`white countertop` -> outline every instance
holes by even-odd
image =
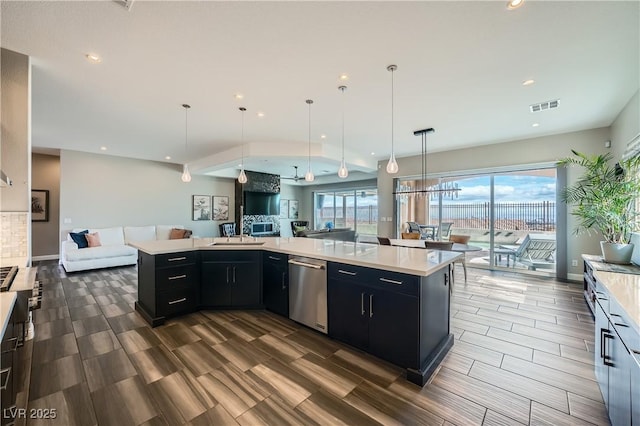
[[[635,329],[640,331],[640,275],[628,274],[613,272],[594,270],[594,275],[596,279],[606,287],[611,297],[614,297],[628,315],[629,319],[635,323]]]
[[[17,298],[17,294],[14,292],[2,292],[0,295],[0,323],[1,327],[0,340],[3,338],[12,312],[13,307]]]
[[[463,256],[459,253],[434,250],[417,250],[413,248],[389,246],[381,246],[374,244],[348,242],[309,238],[294,238],[267,237],[261,238],[245,237],[245,241],[254,242],[265,242],[261,245],[209,245],[213,243],[226,243],[228,238],[200,238],[173,240],[162,240],[132,243],[130,245],[148,254],[153,255],[194,250],[265,250],[354,265],[422,276],[426,276]],[[237,242],[238,237],[230,239]]]

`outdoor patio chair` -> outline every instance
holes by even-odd
[[[556,238],[554,234],[539,234],[531,233],[527,235],[519,246],[513,246],[503,245],[499,247],[501,251],[511,250],[515,259],[514,268],[517,262],[527,266],[531,270],[535,270],[538,268],[553,268],[555,264]]]
[[[443,239],[448,239],[451,232],[451,228],[453,224],[452,222],[442,222],[440,232],[440,238]]]

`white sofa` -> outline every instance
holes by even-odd
[[[95,247],[90,247],[79,249],[68,233],[66,240],[62,241],[59,262],[67,272],[70,272],[118,266],[133,265],[137,264],[137,249],[127,245],[132,242],[159,240],[169,240],[172,228],[184,229],[183,226],[162,225],[152,226],[122,226],[107,228],[88,228],[88,233],[98,233],[100,238],[101,246]],[[70,232],[81,232],[87,228],[73,230]]]

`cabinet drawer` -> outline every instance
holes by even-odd
[[[330,262],[328,266],[328,274],[329,278],[338,279],[338,280],[352,282],[386,290],[415,296],[419,296],[420,284],[420,277],[412,275],[370,268],[349,265]]]
[[[283,266],[288,268],[288,255],[286,254],[271,252],[263,252],[263,262],[266,263]]]
[[[156,268],[159,268],[173,266],[179,266],[188,264],[192,264],[196,262],[197,252],[190,251],[188,252],[183,252],[167,254],[156,255],[155,258]]]
[[[252,250],[236,250],[222,251],[208,250],[201,253],[203,263],[209,261],[216,262],[241,262],[245,261],[252,262],[259,262],[261,258],[260,259],[261,252]]]
[[[197,307],[197,291],[196,286],[191,285],[183,288],[169,290],[158,294],[157,299],[157,309],[156,311],[158,316],[169,316],[177,314],[189,312],[193,310]]]
[[[193,284],[198,281],[198,270],[195,264],[169,268],[164,268],[156,270],[156,290],[160,292]]]
[[[628,316],[615,299],[610,298],[609,303],[609,318],[626,347],[630,350],[640,352],[640,335],[631,322]]]

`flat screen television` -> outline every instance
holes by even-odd
[[[280,193],[269,193],[246,191],[244,193],[244,215],[280,215]]]

